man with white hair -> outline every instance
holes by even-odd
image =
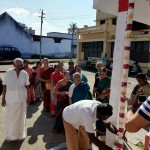
[[[3,86],[2,103],[1,103],[4,108],[6,105],[6,141],[9,141],[22,140],[26,137],[25,128],[26,110],[26,106],[28,99],[28,93],[29,77],[26,71],[23,70],[23,60],[20,58],[16,58],[14,61],[14,68],[10,69],[7,70],[3,81]]]
[[[105,66],[103,62],[102,61],[98,61],[96,65],[97,71],[95,74],[95,81],[98,76],[99,78],[99,75],[102,69],[106,67]],[[110,70],[106,68],[107,72],[107,76],[111,77],[112,73],[111,70]]]
[[[95,81],[97,77],[99,77],[100,72],[101,70],[104,66],[103,62],[102,61],[98,61],[96,64],[97,72],[95,74]]]

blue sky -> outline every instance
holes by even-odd
[[[95,21],[96,11],[92,8],[93,2],[93,0],[0,0],[0,14],[6,11],[17,21],[26,24],[26,26],[31,27],[36,30],[36,34],[40,34],[40,9],[43,9],[44,13],[46,13],[44,20],[43,27],[43,35],[46,35],[47,32],[58,32],[67,33],[67,28],[68,30],[69,25],[72,22],[77,24],[77,27],[82,28],[84,25],[93,26],[95,25]]]

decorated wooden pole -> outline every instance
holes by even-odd
[[[121,75],[122,77],[122,70],[124,51],[125,36],[126,24],[128,8],[128,0],[115,0],[119,2],[117,3],[119,4],[115,3],[117,8],[118,5],[118,15],[116,29],[115,42],[113,58],[113,66],[111,84],[111,88],[110,99],[109,101],[113,108],[113,114],[111,118],[110,117],[110,122],[111,122],[118,128],[119,125],[118,125],[120,106],[119,100],[120,101],[121,86],[120,84],[122,80]],[[110,146],[108,147],[113,147],[116,142],[116,140],[118,140],[116,136],[107,130],[106,131],[106,145]]]
[[[111,89],[109,103],[112,105],[113,109],[113,114],[111,118],[109,119],[118,129],[118,125],[120,130],[119,135],[119,142],[118,147],[122,142],[122,134],[121,134],[124,130],[124,120],[125,111],[124,96],[122,96],[126,94],[126,86],[127,81],[129,64],[127,60],[129,59],[129,53],[126,55],[124,55],[124,51],[129,52],[130,52],[130,44],[129,40],[125,41],[125,33],[127,28],[129,30],[132,25],[132,22],[128,22],[129,25],[127,26],[127,16],[128,14],[128,19],[132,20],[132,15],[133,15],[132,11],[127,14],[128,10],[128,7],[129,3],[134,3],[134,1],[124,0],[93,0],[93,7],[98,10],[100,10],[104,12],[118,16],[117,19],[114,50],[113,55],[113,67],[111,81]],[[135,3],[134,16],[134,20],[148,25],[150,24],[149,20],[147,20],[149,16],[150,11],[148,2],[150,2],[150,0],[136,0]],[[106,131],[106,143],[109,147],[113,147],[116,142],[117,137],[113,134],[107,130]],[[128,36],[130,32],[128,30],[127,35],[128,39],[131,38],[132,37],[128,37]],[[128,69],[123,70],[123,66]],[[131,9],[129,6],[129,10],[133,10],[132,6]],[[122,87],[121,85],[122,82]]]
[[[133,19],[134,5],[134,1],[136,0],[129,0],[128,8],[127,21],[125,35],[125,43],[124,50],[123,63],[123,67],[121,83],[120,105],[119,112],[119,131],[118,142],[117,147],[120,149],[122,149],[123,145],[123,140],[122,138],[124,130],[125,117],[126,107],[126,102],[125,98],[126,94],[127,84],[128,77],[129,65],[130,54],[131,46],[131,39],[132,27]]]

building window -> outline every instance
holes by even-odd
[[[113,58],[114,50],[114,42],[111,42],[111,58]]]
[[[112,19],[112,24],[115,25],[116,25],[116,18]]]
[[[34,35],[33,37],[33,41],[40,41],[40,36]]]
[[[100,20],[100,25],[105,24],[105,20]]]
[[[134,21],[133,22],[133,28],[131,29],[136,30],[149,29],[150,29],[150,26],[145,24]]]
[[[88,57],[97,57],[101,58],[101,54],[103,50],[103,42],[101,41],[99,42],[86,42],[82,43],[82,52],[84,52],[84,60],[88,60]]]
[[[63,39],[59,38],[52,38],[54,39],[54,43],[61,43],[61,40]]]
[[[137,42],[132,42],[131,44],[131,48],[130,59],[134,61],[137,61],[142,63],[146,63],[150,62],[150,58],[149,60],[150,56],[149,48],[150,42],[148,41],[141,41]]]

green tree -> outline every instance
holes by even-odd
[[[68,33],[72,35],[71,48],[72,57],[74,57],[73,44],[73,35],[77,34],[76,33],[77,27],[76,23],[73,23],[73,21],[70,25],[70,27],[68,29]]]
[[[72,35],[76,34],[77,27],[76,23],[73,23],[73,22],[69,25],[68,32],[70,34],[74,34]]]

